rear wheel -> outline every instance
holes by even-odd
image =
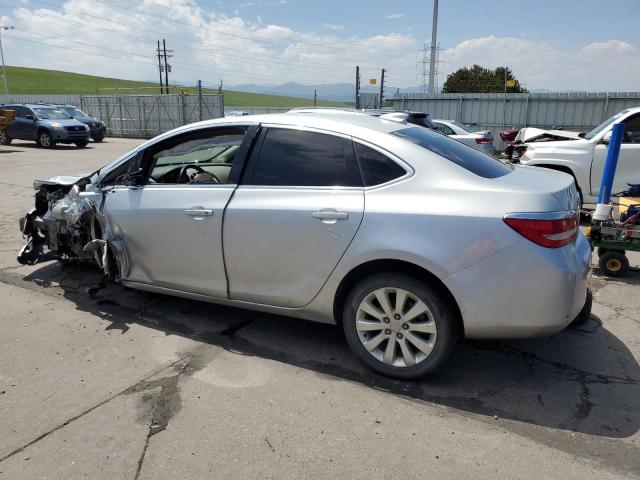
[[[5,145],[10,145],[12,141],[12,139],[6,130],[1,130],[0,133],[0,144]]]
[[[602,273],[608,276],[617,277],[623,275],[629,266],[628,260],[623,251],[612,250],[608,250],[599,257],[599,268]]]
[[[380,374],[404,380],[414,379],[436,371],[444,365],[452,353],[456,343],[455,310],[436,290],[414,277],[404,274],[385,273],[374,275],[362,281],[353,288],[346,300],[343,315],[343,326],[346,338],[351,348],[366,365]]]
[[[45,148],[52,148],[56,145],[52,138],[48,131],[43,130],[38,133],[37,142],[40,147]]]
[[[572,327],[580,326],[586,322],[590,318],[592,307],[592,303],[593,299],[590,287],[587,291],[587,294],[584,306],[576,317],[570,325]]]

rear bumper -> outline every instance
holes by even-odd
[[[446,284],[458,302],[463,317],[465,336],[469,338],[520,338],[552,335],[566,328],[578,314],[584,305],[587,294],[587,276],[590,267],[591,250],[585,237],[580,233],[575,243],[559,249],[550,249],[538,246],[528,240],[524,240],[444,280]]]

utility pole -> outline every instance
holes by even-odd
[[[430,50],[430,61],[429,82],[428,89],[430,94],[435,94],[435,71],[436,67],[437,45],[437,32],[438,10],[438,0],[434,0],[433,16],[432,25],[432,36]]]
[[[379,108],[381,109],[383,108],[384,96],[384,90],[385,74],[385,70],[386,69],[382,68],[381,73],[380,91],[379,98]]]
[[[202,88],[202,84],[201,80],[198,80],[198,86],[197,84],[198,92],[198,110],[199,120],[202,121],[203,119],[203,103]]]
[[[5,101],[8,101],[8,89],[7,76],[5,67],[4,56],[2,47],[1,36],[2,31],[12,30],[16,27],[12,26],[0,26],[0,55],[2,63],[2,76],[4,85],[4,89]]]
[[[360,109],[360,102],[359,98],[360,92],[360,67],[356,65],[356,70],[355,101],[355,107],[356,109]]]
[[[314,102],[313,104],[315,108],[317,105],[317,99],[318,91],[316,88],[314,91]]]
[[[165,39],[163,39],[163,52],[164,56],[165,78],[165,85],[166,93],[169,94],[169,87],[168,74],[170,69],[170,65],[168,63],[168,58]]]
[[[164,94],[163,87],[163,81],[162,74],[163,70],[161,58],[160,40],[158,40],[157,43],[157,48],[158,66],[159,72],[160,90],[160,94]]]

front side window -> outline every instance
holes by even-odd
[[[244,138],[246,129],[242,126],[202,132],[190,133],[179,138],[166,141],[158,146],[151,146],[147,156],[147,161],[151,164],[148,184],[222,184],[227,183],[235,157]]]
[[[274,128],[267,130],[260,148],[250,183],[254,185],[277,186],[359,186],[357,170],[347,161],[347,152],[345,148],[345,140],[333,135],[299,130]]]
[[[467,170],[479,176],[486,178],[495,178],[506,175],[512,171],[512,168],[498,160],[458,141],[423,128],[415,127],[394,131],[392,135],[405,139],[423,148],[439,155]]]
[[[631,117],[624,122],[625,126],[625,129],[623,137],[623,143],[629,143],[640,144],[640,115],[636,115]]]
[[[380,185],[404,176],[407,172],[398,164],[380,152],[362,144],[355,142],[354,145],[358,161],[363,175],[364,183],[366,187]]]

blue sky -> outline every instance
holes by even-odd
[[[173,76],[176,81],[215,83],[221,78],[228,84],[248,83],[277,84],[292,80],[303,84],[352,82],[354,65],[361,64],[364,78],[378,76],[383,65],[389,72],[389,82],[400,87],[419,85],[417,50],[430,41],[432,0],[346,2],[335,0],[65,0],[0,0],[0,23],[17,27],[3,36],[8,64],[42,67],[145,80],[155,79],[154,47],[156,39],[165,37],[174,51]],[[439,84],[456,68],[477,63],[491,68],[507,64],[528,88],[556,90],[640,90],[640,0],[538,0],[534,1],[504,0],[440,0],[438,39],[440,47]]]
[[[584,43],[607,40],[615,38],[637,44],[640,39],[640,0],[534,0],[530,1],[514,0],[439,0],[439,40],[443,49],[469,38],[489,35],[522,36],[532,39],[557,41],[571,47],[577,47]],[[236,10],[244,16],[261,16],[263,22],[289,26],[302,30],[322,30],[322,23],[345,26],[342,32],[345,37],[352,35],[366,36],[396,32],[409,32],[430,39],[433,3],[429,0],[404,0],[395,2],[375,0],[363,2],[332,0],[315,1],[303,0],[288,0],[282,5],[275,0],[220,1],[207,0],[199,2],[205,9],[213,7],[231,14]]]

